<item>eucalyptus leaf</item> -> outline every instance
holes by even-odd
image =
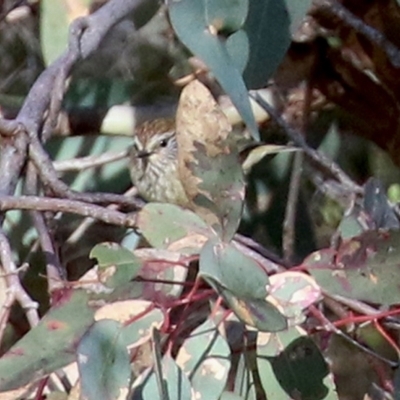
[[[400,238],[400,231],[371,231],[342,242],[339,248],[332,248],[322,249],[310,255],[303,263],[303,267],[307,269],[321,287],[326,293],[336,294],[363,301],[385,305],[398,304],[399,290],[398,284],[400,277],[400,271],[398,267],[400,258],[399,242]]]
[[[142,265],[141,261],[130,251],[115,243],[103,243],[95,246],[90,253],[90,257],[97,259],[99,266],[99,271],[100,281],[108,287],[114,288],[132,280],[139,272]]]
[[[267,289],[269,284],[269,279],[267,274],[255,261],[241,252],[232,245],[220,242],[216,239],[211,239],[204,246],[200,254],[199,269],[199,275],[204,277],[224,298],[238,317],[245,323],[258,329],[264,331],[277,331],[287,328],[287,323],[286,319],[275,306],[266,300],[268,293]]]
[[[238,31],[242,26],[247,16],[249,4],[249,0],[205,0],[204,4],[205,10],[205,17],[207,25],[216,27],[220,31],[229,33]]]
[[[230,367],[230,349],[225,339],[222,337],[214,323],[208,318],[203,324],[196,328],[184,342],[177,355],[177,363],[187,375],[195,392],[198,393],[197,397],[201,399],[213,400],[217,400],[224,389]]]
[[[198,252],[202,245],[208,238],[214,235],[212,231],[200,217],[191,211],[172,204],[152,203],[148,203],[138,214],[137,223],[143,235],[146,239],[153,247],[161,249],[175,248],[179,247],[179,250],[183,252]]]
[[[290,17],[287,11],[286,5],[284,0],[251,0],[249,4],[248,16],[243,28],[247,34],[250,47],[249,59],[244,74],[244,79],[249,89],[257,89],[266,85],[272,74],[276,69],[283,58],[291,42],[290,31]]]
[[[169,14],[172,25],[177,35],[184,45],[186,46],[208,66],[239,111],[244,121],[248,127],[253,137],[257,140],[259,139],[258,129],[251,108],[247,93],[247,89],[239,71],[233,62],[227,49],[224,42],[225,38],[218,36],[218,27],[213,26],[209,26],[209,21],[214,19],[210,14],[211,9],[207,9],[208,0],[181,0],[180,2],[169,2]],[[220,13],[215,15],[217,19]]]
[[[58,58],[67,48],[69,31],[68,10],[68,5],[66,1],[62,0],[55,1],[53,0],[44,0],[39,3],[41,8],[40,19],[41,27],[40,31],[41,35],[42,52],[47,66]]]
[[[269,334],[264,333],[257,336],[257,361],[259,374],[263,388],[268,398],[281,399],[293,398],[297,396],[302,399],[319,400],[326,398],[333,399],[337,399],[337,395],[334,388],[332,380],[329,380],[329,369],[320,351],[310,337],[305,336],[301,329],[292,328],[282,332]]]
[[[65,292],[61,298],[40,321],[38,325],[31,330],[10,349],[0,360],[0,391],[16,389],[32,381],[37,380],[54,371],[74,361],[74,348],[86,331],[94,322],[94,312],[88,305],[89,296],[82,290],[70,290]]]
[[[80,376],[81,393],[83,398],[92,399],[105,400],[120,399],[123,394],[126,396],[129,391],[129,386],[131,374],[130,365],[130,360],[126,345],[122,334],[122,328],[121,324],[115,321],[106,319],[97,322],[92,326],[84,336],[79,344],[77,351]]]

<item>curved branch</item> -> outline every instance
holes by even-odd
[[[24,210],[47,211],[72,213],[86,217],[90,217],[106,223],[116,225],[134,228],[136,227],[136,214],[133,213],[127,214],[96,205],[74,200],[49,198],[48,197],[30,196],[20,196],[16,197],[12,196],[0,196],[0,211],[6,211],[15,209]]]
[[[0,182],[0,195],[8,195],[14,192],[16,184],[26,160],[29,136],[38,135],[43,122],[45,112],[49,107],[54,93],[48,88],[59,87],[60,80],[64,81],[77,61],[87,58],[95,51],[111,27],[130,14],[145,4],[149,0],[111,0],[94,13],[86,17],[78,19],[71,25],[69,47],[67,51],[45,70],[41,74],[30,91],[14,123],[10,121],[3,121],[2,125],[6,132],[12,132],[15,127],[22,125],[27,135],[21,132],[12,139],[3,141],[0,153],[0,168],[2,175]],[[53,109],[57,109],[58,100]]]

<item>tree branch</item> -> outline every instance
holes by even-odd
[[[16,197],[12,196],[0,196],[0,211],[6,211],[15,209],[24,210],[63,212],[76,214],[85,217],[90,217],[109,224],[134,228],[136,227],[136,214],[133,213],[127,214],[96,205],[69,199],[59,199],[35,196],[20,196]]]
[[[38,305],[37,303],[33,301],[22,286],[18,276],[18,271],[12,257],[12,251],[8,239],[2,230],[0,230],[0,256],[1,266],[4,272],[9,291],[13,293],[14,297],[25,311],[30,325],[35,326],[39,321],[39,316],[37,311]]]
[[[40,75],[30,91],[15,121],[1,121],[0,130],[10,137],[10,133],[18,132],[12,140],[3,141],[0,153],[0,168],[2,175],[0,182],[0,195],[8,195],[13,193],[26,160],[29,137],[38,135],[42,125],[45,112],[49,108],[53,93],[48,89],[54,87],[60,88],[59,81],[64,82],[74,65],[80,60],[85,59],[95,51],[111,27],[143,5],[148,0],[111,0],[96,12],[86,17],[78,19],[72,23],[70,31],[69,49],[61,56]],[[57,99],[54,104],[54,110],[58,109],[59,103]]]
[[[323,153],[319,152],[308,145],[302,134],[298,131],[290,126],[277,112],[273,107],[260,96],[256,94],[249,95],[262,106],[288,137],[296,146],[300,147],[309,158],[332,175],[333,177],[349,190],[353,193],[362,194],[364,190],[352,180],[336,163],[326,157]]]

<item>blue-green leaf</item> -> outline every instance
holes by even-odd
[[[122,327],[119,322],[105,319],[95,323],[82,339],[77,350],[80,375],[81,389],[83,398],[89,399],[108,400],[125,398],[128,393],[131,374],[129,354],[126,345],[122,332]]]
[[[246,87],[240,73],[232,59],[225,45],[225,37],[220,37],[218,29],[224,28],[224,23],[220,26],[209,25],[209,22],[215,20],[211,14],[211,8],[207,8],[208,0],[182,0],[178,2],[171,2],[169,8],[169,13],[172,25],[177,35],[184,45],[188,47],[192,52],[206,63],[230,98],[238,110],[253,136],[257,141],[259,138],[258,129],[251,108]],[[219,11],[216,15],[217,19],[221,15]],[[240,23],[230,24],[237,27]]]

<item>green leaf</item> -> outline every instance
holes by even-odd
[[[275,145],[272,144],[268,145],[261,145],[254,148],[249,151],[244,160],[242,164],[242,167],[245,173],[245,174],[249,173],[252,167],[258,163],[265,157],[269,155],[290,152],[300,151],[300,149],[295,147],[282,145]]]
[[[216,287],[221,295],[229,305],[232,310],[241,321],[250,326],[254,327],[260,331],[267,332],[275,332],[283,330],[287,328],[288,324],[287,320],[277,307],[264,299],[257,299],[245,297],[239,297],[226,289]]]
[[[224,42],[226,38],[221,38],[218,34],[218,26],[210,26],[209,22],[221,17],[222,10],[218,7],[213,8],[214,12],[218,11],[215,15],[211,15],[212,8],[206,8],[209,4],[209,0],[182,0],[177,2],[170,2],[169,9],[170,20],[177,35],[184,45],[188,47],[192,52],[206,63],[230,98],[238,110],[254,138],[259,141],[259,135],[257,126],[251,108],[246,87],[239,71],[234,64],[226,47]],[[240,23],[235,22],[227,25],[237,27]],[[224,8],[225,12],[232,16],[227,9]],[[246,8],[241,6],[242,13]],[[237,22],[243,17],[239,16]],[[222,6],[222,2],[217,4]],[[224,18],[223,21],[230,20]]]
[[[164,320],[164,316],[161,310],[155,308],[151,309],[143,315],[140,315],[143,311],[145,305],[150,308],[153,304],[151,301],[135,300],[132,302],[134,312],[132,314],[130,319],[133,321],[128,324],[125,324],[121,330],[124,339],[127,346],[132,347],[136,347],[146,341],[150,338],[153,327],[161,327]]]
[[[203,324],[196,328],[184,342],[177,355],[177,363],[189,377],[192,387],[196,394],[196,399],[214,400],[218,400],[225,387],[230,367],[230,349],[226,341],[220,334],[214,323],[208,319]]]
[[[149,203],[138,213],[137,220],[137,224],[146,240],[154,247],[160,249],[172,249],[187,253],[197,253],[208,237],[213,236],[212,231],[202,219],[194,213],[171,204]]]
[[[0,390],[4,391],[18,388],[30,382],[38,379],[74,361],[74,349],[84,333],[93,322],[93,311],[88,305],[88,296],[83,290],[65,291],[62,297],[41,320],[38,325],[31,330],[8,351],[0,360]]]
[[[181,400],[191,400],[193,397],[192,389],[188,378],[172,357],[168,353],[161,357],[161,340],[160,333],[155,329],[153,329],[153,345],[154,369],[151,373],[147,375],[140,387],[134,393],[133,400],[152,400],[157,399],[170,400],[174,399]]]
[[[250,47],[248,37],[246,33],[242,30],[238,30],[227,38],[226,43],[227,50],[233,62],[240,73],[244,71],[248,62],[249,57]]]
[[[215,216],[218,222],[211,225],[214,229],[224,241],[228,242],[232,239],[236,232],[240,222],[244,200],[245,186],[243,172],[236,152],[223,152],[211,158],[203,146],[197,145],[197,151],[193,154],[197,161],[192,163],[187,167],[192,171],[193,176],[197,178],[199,193],[194,199],[195,204],[208,211],[201,215],[208,221],[213,221]],[[211,212],[211,218],[207,218]]]
[[[285,4],[284,0],[250,0],[249,7],[248,16],[243,28],[247,34],[250,47],[249,59],[244,74],[244,79],[249,89],[258,89],[266,84],[278,66],[289,47],[291,41],[289,29],[290,19]]]
[[[299,1],[285,0],[285,2],[290,19],[290,31],[293,36],[299,27],[302,21],[310,9],[312,4],[312,0],[305,0]]]
[[[120,323],[112,320],[102,320],[95,323],[83,337],[77,349],[78,364],[80,375],[81,392],[83,399],[89,399],[108,400],[125,398],[128,394],[131,374],[130,363],[130,359],[122,332],[122,327]]]
[[[265,299],[268,293],[267,288],[269,281],[267,273],[251,258],[244,254],[231,244],[222,243],[216,239],[210,239],[204,246],[200,254],[199,269],[199,275],[215,282],[227,289],[237,296],[252,299]]]
[[[287,324],[286,318],[281,314],[275,306],[267,301],[269,279],[267,273],[252,259],[241,252],[231,244],[222,243],[215,239],[211,239],[204,246],[200,254],[199,269],[199,275],[205,278],[223,296],[237,316],[245,323],[264,331],[278,331],[286,328]]]
[[[262,385],[268,398],[278,399],[297,398],[312,400],[319,400],[325,398],[329,393],[329,398],[336,398],[331,382],[323,381],[329,374],[328,367],[320,351],[311,339],[302,335],[298,329],[292,328],[290,330],[272,334],[259,334],[257,340],[257,358],[258,370]]]
[[[366,346],[377,354],[395,363],[399,362],[398,361],[399,355],[396,349],[389,342],[385,332],[380,329],[379,325],[375,324],[375,320],[356,325],[354,339]],[[332,349],[335,347],[331,347]]]
[[[256,356],[252,357],[249,355],[254,353],[254,350],[248,350],[241,353],[240,356],[237,367],[234,385],[234,392],[243,396],[239,398],[247,400],[257,400],[256,383],[252,372],[254,368],[255,361],[255,357]],[[252,358],[254,359],[254,362],[252,362]]]
[[[270,277],[269,294],[267,300],[274,304],[287,319],[289,326],[297,325],[305,321],[306,317],[303,312],[307,308],[321,298],[321,291],[314,279],[307,274],[296,271],[285,271],[287,272],[277,273]]]
[[[178,298],[184,288],[187,275],[189,270],[190,258],[183,254],[159,249],[142,248],[134,251],[143,261],[143,266],[140,275],[143,279],[142,283],[139,279],[136,283],[143,286],[142,297],[154,301],[158,304],[164,304],[169,307],[167,304],[171,301]]]
[[[242,29],[246,32],[249,45],[249,54],[247,64],[244,73],[244,79],[249,89],[257,89],[264,86],[268,81],[279,65],[287,51],[291,42],[291,35],[296,31],[311,5],[311,0],[294,1],[288,0],[250,0],[249,5],[248,16]]]
[[[400,271],[399,267],[400,259],[400,232],[396,231],[392,232],[371,231],[359,236],[343,242],[338,249],[329,248],[318,251],[309,256],[304,262],[302,266],[308,270],[323,290],[332,294],[336,294],[360,300],[383,305],[391,305],[399,303],[399,291]]]
[[[208,26],[213,26],[220,32],[224,32],[229,33],[238,31],[242,27],[247,15],[249,4],[249,0],[205,0],[204,4],[205,10],[205,18]]]
[[[150,339],[153,327],[160,328],[164,320],[164,315],[160,309],[155,308],[153,301],[138,299],[121,300],[106,304],[95,312],[95,320],[115,320],[123,325],[118,328],[121,335],[121,339],[125,346],[131,349],[139,346]]]
[[[46,65],[50,64],[64,52],[67,48],[69,31],[68,10],[68,6],[65,1],[61,0],[56,1],[52,0],[44,0],[40,2],[41,11],[40,9],[40,21],[41,25],[40,28],[42,51]]]
[[[106,285],[107,287],[114,288],[124,284],[128,282],[137,276],[142,266],[142,262],[130,251],[115,243],[103,243],[95,246],[90,253],[90,257],[98,259],[100,281]]]
[[[148,380],[144,383],[142,394],[140,399],[145,400],[165,399],[188,400],[192,400],[192,393],[190,384],[188,379],[171,356],[165,355],[162,359],[162,381],[165,386],[165,390],[168,397],[161,397],[158,388],[156,377],[154,372],[151,373]]]

